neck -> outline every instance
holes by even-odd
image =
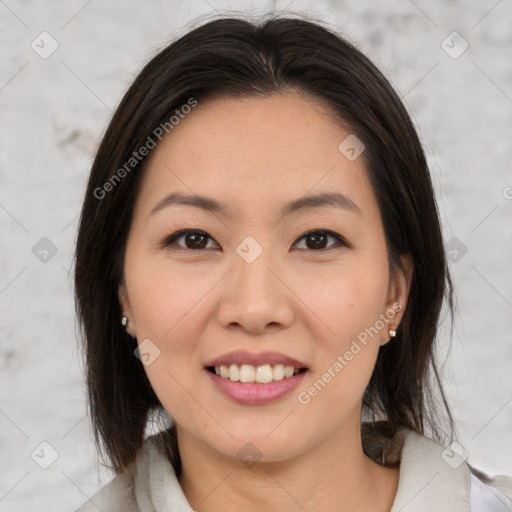
[[[181,456],[182,470],[179,478],[180,484],[191,506],[199,512],[254,510],[264,510],[270,512],[286,510],[315,512],[334,509],[340,512],[371,510],[375,512],[387,512],[391,509],[398,483],[398,469],[382,467],[367,457],[362,450],[359,424],[339,431],[313,448],[285,461],[247,463],[227,457],[191,437],[177,427],[179,449]]]

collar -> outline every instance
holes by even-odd
[[[363,422],[362,435],[362,442],[365,453],[377,462],[383,464],[400,464],[400,476],[397,491],[391,512],[430,512],[434,510],[456,512],[470,512],[470,467],[462,459],[458,460],[453,452],[434,441],[409,429],[402,429],[390,439],[379,434]],[[193,510],[187,500],[179,483],[175,470],[169,459],[169,431],[163,431],[146,439],[135,460],[124,472],[118,475],[76,512],[96,511],[100,507],[111,512],[143,511],[160,512],[189,512]],[[498,511],[495,507],[479,509]]]
[[[470,468],[458,455],[434,441],[409,429],[403,428],[392,438],[384,440],[363,425],[362,442],[366,452],[377,462],[389,464],[400,463],[400,477],[397,491],[391,512],[430,512],[434,509],[455,512],[470,512]],[[157,434],[147,439],[137,461],[137,472],[134,487],[137,503],[141,510],[154,510],[158,512],[173,510],[186,512],[191,509],[180,485],[175,472],[166,455],[162,439]]]
[[[470,512],[470,468],[458,454],[434,441],[409,429],[403,428],[394,437],[386,452],[388,459],[400,460],[400,477],[397,491],[391,512],[430,512],[434,510],[444,510],[452,512]]]

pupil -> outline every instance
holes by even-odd
[[[191,234],[187,237],[187,241],[192,240],[196,240],[195,242],[193,241],[192,243],[192,247],[188,247],[194,249],[200,248],[203,248],[204,244],[204,238],[205,239],[204,235],[198,234]],[[202,245],[201,242],[197,243],[197,240],[203,238],[202,243],[203,241]]]
[[[321,249],[326,244],[322,244],[322,242],[325,242],[326,238],[327,237],[323,234],[313,234],[309,236],[309,240],[313,240],[313,247],[315,248],[319,248],[319,245],[322,245]]]

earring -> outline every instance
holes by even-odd
[[[125,316],[123,316],[121,320],[121,324],[125,327],[127,326],[128,322],[128,318]]]
[[[394,338],[396,335],[396,330],[394,329],[389,329],[388,333],[390,337]]]

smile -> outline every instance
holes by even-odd
[[[233,382],[267,384],[272,382],[290,378],[299,373],[306,371],[306,368],[298,368],[290,365],[278,364],[271,365],[267,363],[262,365],[255,366],[250,364],[237,364],[223,365],[211,367],[206,367],[209,371],[224,379],[227,379]]]

